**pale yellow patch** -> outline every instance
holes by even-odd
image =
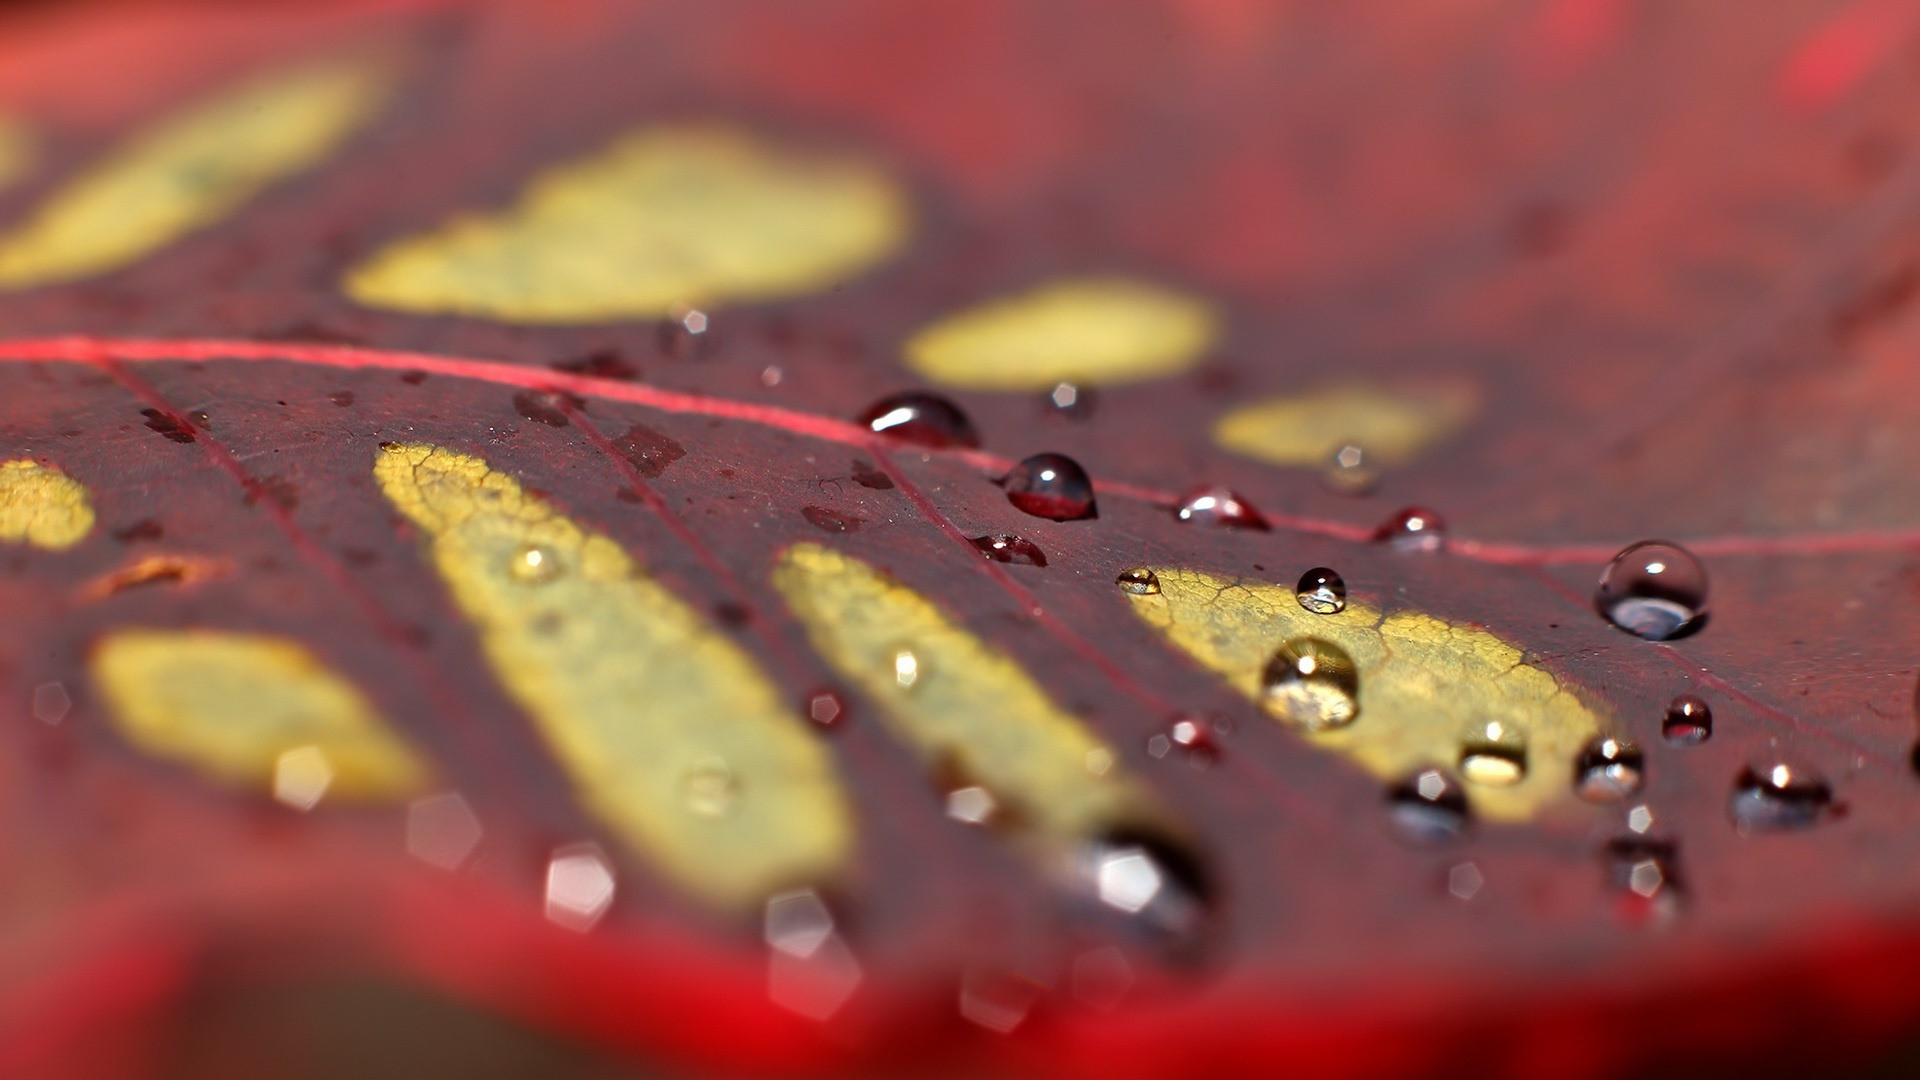
[[[1160,592],[1140,594],[1119,590],[1136,614],[1177,647],[1257,703],[1264,703],[1260,678],[1268,662],[1289,638],[1312,635],[1342,647],[1354,660],[1359,674],[1359,715],[1345,728],[1300,734],[1313,745],[1350,758],[1383,780],[1397,780],[1429,764],[1456,769],[1470,741],[1525,742],[1528,765],[1525,776],[1507,786],[1469,785],[1475,811],[1495,821],[1522,821],[1549,805],[1572,797],[1573,763],[1582,746],[1605,726],[1599,715],[1549,673],[1526,662],[1521,650],[1484,629],[1448,622],[1417,612],[1383,613],[1357,601],[1337,615],[1316,615],[1301,608],[1291,588],[1264,582],[1226,579],[1191,570],[1155,567]],[[1499,724],[1497,739],[1487,740],[1489,724]]]
[[[128,629],[112,632],[97,643],[91,655],[91,675],[122,734],[141,751],[191,767],[217,781],[268,794],[284,783],[281,760],[291,753],[322,759],[331,770],[326,797],[362,801],[385,801],[408,797],[425,785],[427,769],[351,683],[329,669],[299,642],[273,636],[205,630]]]
[[[892,730],[945,780],[982,786],[1009,815],[1062,847],[1119,825],[1143,823],[1147,807],[1141,791],[1114,766],[1115,753],[1080,720],[1058,707],[1016,662],[951,620],[931,602],[868,563],[825,547],[803,543],[787,549],[777,563],[771,579],[807,630],[815,647],[841,675],[879,704]]]
[[[89,534],[96,520],[87,488],[60,471],[31,460],[19,459],[0,463],[0,542],[21,543],[52,550],[62,550],[77,544]]]
[[[0,117],[0,191],[25,178],[36,162],[38,157],[36,142],[28,126],[22,121],[9,117]]]
[[[641,569],[616,542],[585,529],[478,457],[427,445],[390,445],[379,453],[373,475],[387,499],[428,536],[433,563],[458,605],[475,626],[488,661],[506,689],[531,716],[593,812],[683,886],[717,904],[751,905],[780,889],[817,881],[838,871],[851,853],[850,811],[827,749],[744,651]]]
[[[1168,376],[1187,369],[1199,361],[1218,335],[1218,320],[1212,305],[1201,298],[1150,283],[1115,277],[1089,277],[1056,281],[946,317],[915,334],[905,345],[906,364],[927,379],[955,388],[1000,391],[1044,390],[1064,381],[1087,386],[1123,383]]]
[[[1276,465],[1324,465],[1343,444],[1360,445],[1374,464],[1392,466],[1409,462],[1431,445],[1455,433],[1473,416],[1478,406],[1477,394],[1467,384],[1437,381],[1426,385],[1391,388],[1352,384],[1328,386],[1302,395],[1261,400],[1236,408],[1215,422],[1214,441],[1229,452]]]
[[[0,287],[21,288],[78,280],[126,267],[185,235],[221,221],[269,185],[315,166],[366,121],[387,97],[392,81],[390,65],[363,59],[322,64],[272,74],[227,91],[158,122],[112,152],[39,206],[23,224],[0,238]]]
[[[787,149],[731,127],[689,125],[646,129],[627,135],[596,155],[552,168],[529,183],[514,206],[500,212],[459,215],[434,232],[398,241],[348,273],[344,289],[361,304],[410,312],[460,314],[514,322],[562,324],[659,317],[681,308],[778,298],[826,290],[879,262],[900,246],[908,231],[908,199],[891,177],[866,162]]]

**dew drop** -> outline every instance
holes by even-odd
[[[733,772],[723,759],[711,757],[697,762],[684,776],[682,786],[684,804],[689,811],[701,817],[717,819],[728,816],[736,806],[739,796],[739,786]]]
[[[1351,657],[1341,647],[1319,638],[1301,637],[1288,640],[1268,663],[1262,678],[1263,694],[1270,710],[1294,725],[1309,731],[1319,731],[1342,727],[1352,722],[1358,712],[1358,671]]]
[[[1028,457],[1019,462],[1002,481],[1009,501],[1017,508],[1031,515],[1057,521],[1090,519],[1098,516],[1091,479],[1082,467],[1072,459],[1058,453],[1040,453]]]
[[[1325,486],[1336,492],[1352,495],[1363,495],[1371,491],[1378,482],[1378,471],[1370,455],[1357,443],[1344,443],[1334,449],[1322,467],[1320,475]]]
[[[1662,727],[1663,736],[1668,743],[1676,745],[1695,745],[1705,742],[1711,737],[1713,720],[1710,706],[1699,697],[1691,695],[1681,695],[1674,698],[1667,708]]]
[[[1411,776],[1390,790],[1387,798],[1389,819],[1398,835],[1415,846],[1436,847],[1457,841],[1465,836],[1472,822],[1467,794],[1456,781],[1439,769],[1426,769]]]
[[[551,551],[538,545],[526,544],[516,549],[508,561],[508,573],[513,580],[522,584],[534,585],[546,583],[557,577],[561,571],[559,561]]]
[[[1060,382],[1044,396],[1043,403],[1049,415],[1072,420],[1084,420],[1091,417],[1095,403],[1094,390],[1068,382]]]
[[[1682,636],[1698,628],[1706,617],[1708,585],[1705,569],[1694,556],[1679,546],[1661,541],[1641,541],[1622,550],[1608,565],[1600,579],[1595,601],[1598,611],[1616,627],[1647,640],[1660,641]]]
[[[1174,513],[1180,521],[1222,527],[1267,531],[1270,527],[1264,516],[1234,491],[1217,485],[1202,485],[1188,491],[1180,497]]]
[[[1156,574],[1150,568],[1138,567],[1124,571],[1116,577],[1115,582],[1125,592],[1136,595],[1146,595],[1159,594],[1162,588]]]
[[[1460,773],[1466,780],[1479,785],[1493,787],[1512,786],[1525,778],[1527,770],[1527,750],[1524,735],[1516,729],[1497,721],[1489,723],[1464,741],[1459,764]]]
[[[1149,755],[1157,759],[1162,759],[1177,751],[1182,752],[1191,764],[1202,768],[1211,764],[1218,758],[1220,748],[1212,727],[1202,719],[1185,716],[1175,719],[1163,732],[1150,736],[1147,747]]]
[[[857,422],[870,430],[905,442],[932,447],[958,446],[976,448],[980,445],[976,430],[963,412],[947,398],[927,392],[910,391],[891,395],[881,399],[859,414]]]
[[[1644,758],[1642,752],[1630,742],[1611,737],[1598,737],[1587,743],[1577,758],[1574,771],[1575,792],[1587,802],[1604,803],[1619,801],[1637,792],[1644,782]]]
[[[1445,522],[1439,515],[1425,508],[1411,507],[1399,511],[1390,517],[1377,528],[1373,537],[1375,541],[1390,544],[1395,550],[1425,553],[1437,552],[1443,547],[1445,535]]]
[[[1324,567],[1316,567],[1304,572],[1296,587],[1296,597],[1301,606],[1309,612],[1324,615],[1338,614],[1346,608],[1347,589],[1343,578],[1334,570]]]
[[[1784,763],[1777,763],[1763,769],[1748,767],[1737,778],[1729,808],[1736,827],[1743,833],[1754,831],[1781,831],[1808,827],[1816,824],[1834,812],[1832,789],[1825,780],[1810,772]]]
[[[1002,563],[1032,565],[1038,567],[1046,567],[1047,559],[1043,551],[1033,542],[1009,533],[976,537],[970,540],[988,560]]]

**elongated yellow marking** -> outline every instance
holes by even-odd
[[[1360,446],[1376,464],[1391,466],[1407,463],[1431,445],[1453,434],[1472,417],[1477,408],[1477,394],[1464,383],[1436,381],[1430,385],[1393,389],[1361,385],[1334,385],[1307,394],[1262,400],[1234,409],[1215,422],[1214,441],[1230,452],[1274,465],[1324,465],[1336,450],[1348,443]]]
[[[0,287],[22,288],[82,279],[125,267],[189,233],[222,220],[269,185],[316,165],[362,125],[386,98],[392,83],[390,66],[366,59],[320,64],[273,74],[227,91],[168,118],[132,138],[39,206],[21,226],[0,238]]]
[[[1117,825],[1142,823],[1146,804],[1141,791],[1115,767],[1113,751],[1077,718],[1059,708],[1016,662],[948,618],[937,606],[870,564],[828,548],[802,542],[785,551],[771,578],[828,662],[880,704],[894,731],[945,779],[983,786],[1013,819],[1062,844],[1082,840]]]
[[[281,759],[291,753],[325,763],[332,773],[325,796],[377,802],[407,797],[424,786],[428,770],[351,683],[329,669],[299,642],[279,637],[208,630],[127,629],[111,633],[97,643],[91,655],[91,675],[122,734],[144,752],[185,764],[218,781],[265,793],[274,792]]]
[[[361,304],[410,312],[460,314],[516,322],[561,324],[661,317],[681,307],[778,298],[828,289],[889,256],[908,234],[908,198],[894,181],[868,163],[781,148],[746,132],[724,127],[688,125],[648,129],[629,134],[594,156],[555,167],[533,179],[514,206],[500,212],[459,215],[434,232],[396,242],[348,274],[346,292]]]
[[[60,471],[31,460],[17,459],[0,463],[0,541],[26,544],[52,550],[62,550],[77,544],[89,534],[96,520],[87,488]]]
[[[745,652],[644,571],[613,540],[583,528],[478,457],[427,445],[388,445],[377,457],[373,475],[389,501],[428,536],[433,563],[458,605],[477,628],[486,657],[504,686],[535,721],[592,812],[685,887],[717,904],[756,904],[772,892],[832,875],[845,862],[853,841],[849,810],[827,750]]]
[[[1217,315],[1205,300],[1155,284],[1118,277],[1090,277],[1059,280],[949,316],[916,333],[905,345],[906,363],[925,378],[955,388],[1002,391],[1044,390],[1061,382],[1090,385],[1132,382],[1176,374],[1198,362],[1217,336]]]
[[[24,178],[32,168],[38,156],[34,137],[25,122],[11,117],[0,117],[0,191]]]
[[[1258,703],[1264,703],[1261,681],[1267,663],[1287,640],[1305,635],[1321,638],[1345,649],[1358,666],[1359,714],[1348,727],[1301,734],[1314,745],[1352,759],[1383,780],[1396,780],[1419,768],[1435,764],[1456,770],[1468,746],[1489,741],[1488,725],[1498,725],[1496,742],[1507,746],[1524,741],[1527,767],[1524,777],[1507,787],[1472,785],[1469,792],[1476,810],[1488,819],[1517,822],[1570,795],[1576,753],[1603,727],[1602,718],[1547,672],[1527,663],[1519,649],[1487,631],[1414,612],[1385,613],[1354,601],[1339,615],[1316,615],[1301,608],[1291,588],[1259,581],[1238,581],[1180,568],[1153,568],[1161,589],[1156,594],[1120,590],[1134,612],[1175,646]]]

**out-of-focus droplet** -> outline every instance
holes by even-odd
[[[1163,758],[1177,750],[1183,752],[1191,764],[1202,767],[1209,765],[1219,756],[1219,744],[1214,735],[1211,725],[1200,719],[1192,717],[1180,717],[1169,724],[1165,731],[1150,737],[1148,741],[1148,753],[1155,758]]]
[[[806,706],[807,715],[813,722],[825,728],[832,728],[840,722],[846,712],[844,703],[838,694],[830,690],[820,690],[809,696]]]
[[[1183,849],[1158,837],[1119,830],[1088,844],[1080,856],[1081,870],[1099,904],[1143,927],[1174,937],[1188,937],[1200,928],[1211,902],[1211,889],[1197,859]]]
[[[1316,614],[1328,615],[1341,613],[1346,607],[1347,589],[1343,578],[1334,570],[1324,567],[1316,567],[1304,572],[1296,587],[1296,596],[1301,607]]]
[[[616,884],[611,866],[603,851],[595,844],[583,843],[564,846],[554,851],[547,867],[545,890],[545,913],[549,920],[568,929],[583,932],[589,930],[604,916],[615,896]]]
[[[893,664],[895,682],[901,689],[911,689],[917,684],[922,676],[922,666],[917,655],[908,649],[899,649],[894,653]]]
[[[770,999],[782,1007],[812,1020],[826,1020],[835,1014],[851,996],[862,978],[861,968],[838,931],[832,913],[820,896],[811,889],[796,889],[774,895],[767,901],[763,933],[770,952],[767,988]]]
[[[555,553],[542,546],[529,544],[518,547],[510,558],[508,566],[509,577],[520,583],[532,585],[546,583],[556,578],[561,570]]]
[[[1222,527],[1267,531],[1270,527],[1264,516],[1242,497],[1230,489],[1216,485],[1203,485],[1186,491],[1179,499],[1175,508],[1175,515],[1180,521]]]
[[[309,811],[317,805],[333,781],[335,774],[332,764],[320,746],[308,745],[286,750],[277,757],[273,778],[273,796],[283,804],[302,811]]]
[[[689,811],[701,817],[720,818],[731,815],[740,797],[739,783],[732,770],[724,760],[711,756],[698,762],[685,775],[682,782],[684,804]]]
[[[48,724],[59,724],[72,708],[71,698],[63,684],[57,681],[40,684],[34,688],[31,698],[31,712],[36,719]]]
[[[836,934],[835,920],[821,897],[813,889],[797,889],[776,894],[767,900],[764,918],[764,937],[767,944],[773,950],[800,958],[812,956]]]
[[[1698,628],[1706,617],[1708,585],[1705,569],[1693,555],[1675,544],[1662,541],[1642,541],[1624,549],[1614,557],[1601,576],[1596,596],[1596,608],[1614,626],[1647,640],[1660,641],[1682,636]]]
[[[1655,816],[1651,808],[1645,805],[1640,805],[1632,808],[1627,815],[1627,827],[1636,834],[1644,834],[1650,831],[1655,823]]]
[[[1362,495],[1371,491],[1378,482],[1378,470],[1363,447],[1355,443],[1344,443],[1334,449],[1322,467],[1320,474],[1323,482],[1329,489],[1343,494]]]
[[[1832,789],[1824,779],[1804,769],[1783,763],[1777,763],[1764,768],[1747,768],[1737,777],[1729,807],[1735,826],[1742,832],[1791,830],[1814,825],[1835,813]]]
[[[949,818],[970,824],[979,825],[987,824],[996,814],[998,807],[997,802],[986,788],[976,785],[969,785],[949,791],[946,798],[946,813]]]
[[[1262,679],[1264,698],[1270,710],[1291,724],[1311,732],[1339,728],[1352,722],[1359,712],[1357,665],[1343,648],[1326,640],[1302,636],[1285,642],[1266,667]]]
[[[1675,846],[1669,841],[1636,836],[1611,840],[1601,850],[1608,885],[1622,901],[1621,913],[1628,921],[1639,922],[1668,919],[1677,912],[1681,893]]]
[[[457,792],[446,792],[414,800],[409,806],[406,821],[406,847],[409,854],[433,866],[449,870],[458,868],[478,846],[483,834],[481,823],[464,797]]]
[[[1150,569],[1142,567],[1127,570],[1116,576],[1115,582],[1123,591],[1137,595],[1148,595],[1161,593],[1161,586],[1156,574]]]
[[[1699,697],[1691,695],[1679,695],[1668,706],[1663,722],[1663,736],[1667,742],[1677,745],[1695,745],[1705,742],[1711,737],[1713,720],[1710,706]]]
[[[679,359],[693,359],[707,356],[713,348],[713,339],[709,332],[711,328],[711,318],[705,311],[682,304],[674,307],[667,318],[658,325],[657,334],[660,350],[667,355]]]
[[[1450,867],[1445,878],[1448,891],[1453,897],[1462,901],[1471,901],[1478,895],[1485,883],[1484,873],[1472,862],[1463,862]]]
[[[1444,546],[1446,526],[1444,520],[1430,509],[1410,507],[1393,514],[1377,528],[1374,534],[1374,541],[1388,544],[1396,550],[1423,553],[1437,552]]]
[[[1044,552],[1032,542],[1013,534],[998,534],[975,537],[971,542],[990,560],[1003,563],[1031,565],[1044,568],[1048,564]]]
[[[1074,959],[1071,969],[1071,984],[1074,997],[1083,1003],[1099,1009],[1113,1009],[1122,1002],[1135,982],[1132,968],[1121,949],[1113,945],[1104,945],[1082,953]]]
[[[772,388],[778,386],[783,382],[785,375],[783,368],[777,365],[766,365],[760,374],[760,381],[763,387]]]
[[[962,978],[959,995],[958,1008],[962,1017],[981,1027],[999,1034],[1010,1034],[1022,1024],[1041,995],[1041,987],[1031,979],[1009,972],[975,968],[968,971]]]
[[[1093,389],[1062,381],[1045,394],[1044,403],[1049,414],[1070,420],[1085,420],[1091,416],[1095,405],[1096,397]]]
[[[1031,515],[1057,521],[1083,520],[1098,517],[1092,480],[1079,464],[1065,455],[1048,452],[1029,456],[1015,465],[1002,482],[1009,501],[1017,508]]]
[[[1620,801],[1638,791],[1644,782],[1644,755],[1635,745],[1619,738],[1603,736],[1593,739],[1582,750],[1574,765],[1574,790],[1585,801],[1599,803]]]
[[[1400,837],[1417,846],[1438,847],[1460,840],[1470,828],[1471,816],[1468,798],[1462,787],[1440,769],[1426,769],[1413,775],[1388,792],[1388,817]]]
[[[1512,726],[1492,721],[1470,735],[1463,743],[1459,767],[1460,774],[1471,783],[1493,787],[1510,786],[1524,780],[1527,770],[1527,748],[1524,735]]]
[[[857,417],[857,422],[872,431],[905,442],[937,448],[956,446],[976,448],[980,445],[979,437],[970,420],[953,402],[942,396],[925,392],[911,391],[888,396],[871,405]]]

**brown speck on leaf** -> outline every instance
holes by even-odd
[[[147,427],[172,441],[180,443],[192,443],[196,441],[196,436],[192,427],[184,420],[155,408],[145,408],[140,411]]]
[[[826,532],[843,534],[857,531],[863,522],[861,518],[841,513],[817,506],[810,505],[802,508],[802,515],[809,523]]]
[[[645,478],[656,478],[675,462],[685,456],[685,449],[670,437],[645,425],[634,425],[614,443],[615,448]]]
[[[885,472],[862,460],[856,459],[852,462],[851,478],[866,488],[880,490],[891,489],[895,487],[894,481]]]

